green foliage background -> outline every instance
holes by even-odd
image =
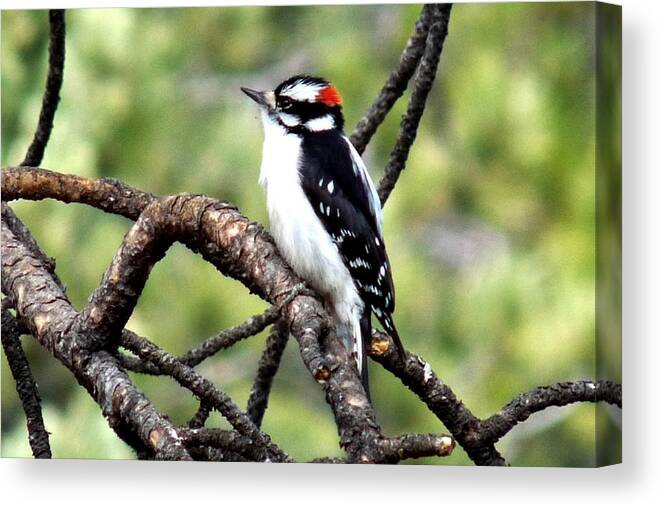
[[[398,293],[396,319],[407,347],[423,356],[478,416],[488,416],[518,393],[546,383],[595,376],[595,253],[594,8],[588,3],[455,5],[439,73],[406,170],[385,209],[385,232]],[[201,192],[232,201],[250,218],[267,224],[263,193],[257,183],[261,152],[261,131],[256,111],[238,86],[267,87],[299,71],[329,77],[343,93],[349,132],[376,95],[405,44],[421,6],[368,6],[78,10],[67,12],[67,51],[62,99],[43,167],[90,177],[114,177],[154,193]],[[181,353],[205,337],[263,310],[266,304],[178,245],[154,270],[129,326],[174,353]],[[19,202],[14,205],[47,253],[57,259],[57,268],[77,309],[82,307],[113,256],[131,222],[79,205]],[[39,111],[46,63],[47,15],[44,11],[2,12],[2,167],[19,164],[30,141]],[[55,457],[132,458],[132,452],[109,430],[96,405],[67,372],[31,339],[24,340],[44,400],[45,418]],[[332,415],[319,388],[301,365],[296,348],[289,343],[263,426],[297,460],[340,454]],[[515,465],[591,466],[595,459],[593,405],[544,411],[511,433],[497,446]],[[395,379],[374,364],[371,369],[373,396],[380,422],[387,433],[442,431],[441,424]],[[244,405],[264,340],[264,333],[201,365],[200,370]],[[2,456],[29,456],[24,419],[4,357],[2,361]],[[197,408],[193,398],[168,379],[133,375],[152,400],[177,423],[184,423]],[[406,103],[401,100],[378,133],[364,156],[374,178],[379,179]],[[427,459],[427,463],[466,464],[467,456],[459,449],[448,459]],[[215,415],[213,425],[225,424]]]

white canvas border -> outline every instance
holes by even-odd
[[[661,354],[658,284],[661,280],[661,240],[659,235],[661,214],[661,165],[658,118],[661,108],[661,67],[657,62],[661,49],[661,34],[656,20],[661,19],[660,3],[641,0],[623,0],[624,90],[624,245],[623,250],[624,290],[624,465],[597,470],[533,468],[489,469],[420,466],[376,467],[313,465],[196,464],[63,460],[51,463],[8,459],[0,460],[0,495],[5,506],[19,501],[49,505],[107,505],[148,503],[217,505],[231,503],[244,505],[280,503],[278,498],[288,505],[470,505],[487,502],[491,505],[554,505],[563,504],[647,505],[661,497],[659,466],[660,445],[658,437],[659,395],[653,387],[661,385],[658,362]],[[58,1],[4,0],[1,8],[141,6],[234,5],[238,2],[206,1]],[[245,5],[309,2],[251,2]],[[314,2],[319,3],[353,3],[357,2]]]

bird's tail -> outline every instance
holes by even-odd
[[[396,348],[400,359],[406,365],[406,353],[398,333],[391,316],[386,314],[380,319],[390,337],[392,338]]]
[[[368,347],[371,340],[371,314],[369,309],[365,309],[360,320],[360,343],[357,343],[357,347],[361,347],[361,362],[360,367],[361,381],[369,401],[371,402],[371,397],[369,385],[369,381],[366,348]]]

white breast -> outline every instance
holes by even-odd
[[[359,321],[363,306],[350,274],[343,262],[336,246],[316,216],[299,182],[299,161],[301,149],[301,140],[299,136],[288,134],[285,129],[264,115],[263,120],[265,135],[260,181],[267,193],[267,204],[272,234],[282,254],[294,270],[327,300],[341,324],[348,326],[355,338],[360,336]]]

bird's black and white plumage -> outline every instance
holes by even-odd
[[[295,271],[324,297],[326,305],[334,317],[337,331],[353,352],[367,390],[367,374],[364,347],[371,337],[371,312],[375,315],[393,338],[401,355],[403,351],[392,317],[395,299],[391,270],[383,240],[381,207],[378,195],[362,160],[344,133],[340,93],[324,79],[307,76],[295,76],[280,84],[274,91],[263,92],[242,88],[244,92],[260,105],[265,134],[260,180],[266,191],[271,231],[280,250]]]

